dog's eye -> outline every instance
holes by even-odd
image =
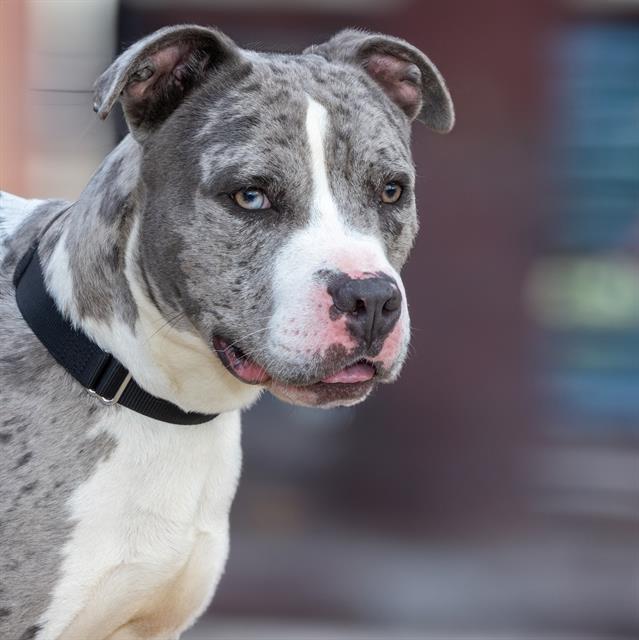
[[[268,209],[272,206],[268,198],[264,192],[257,188],[249,187],[251,188],[242,189],[232,194],[233,199],[241,208],[249,210],[255,210]]]
[[[386,184],[383,189],[381,195],[381,199],[383,203],[388,204],[392,204],[398,201],[402,194],[403,188],[399,183],[395,181],[391,181]]]

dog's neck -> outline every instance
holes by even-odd
[[[43,257],[46,281],[50,292],[64,313],[103,349],[111,353],[125,365],[139,384],[149,392],[172,402],[188,411],[215,413],[241,408],[251,403],[259,394],[259,390],[239,382],[227,372],[211,348],[185,320],[177,328],[172,321],[174,317],[183,318],[183,314],[159,310],[152,278],[145,270],[138,247],[144,189],[140,179],[141,148],[130,135],[108,156],[85,188],[80,197],[51,229],[43,243]]]

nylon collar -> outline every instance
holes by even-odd
[[[141,388],[133,378],[127,368],[113,356],[99,347],[83,332],[72,325],[59,311],[53,299],[46,290],[42,268],[38,253],[37,241],[19,262],[14,273],[13,281],[16,291],[16,299],[20,312],[33,332],[59,364],[67,370],[90,394],[105,405],[117,404],[148,417],[165,422],[182,425],[195,425],[210,421],[220,414],[206,414],[184,411],[171,402],[154,396]]]

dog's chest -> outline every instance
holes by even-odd
[[[168,632],[189,622],[208,602],[224,565],[228,547],[228,515],[237,484],[241,462],[239,412],[223,414],[211,423],[194,427],[170,425],[147,419],[132,412],[119,410],[100,422],[95,429],[107,431],[118,443],[108,458],[100,463],[91,477],[74,491],[68,505],[74,526],[72,535],[64,549],[62,566],[51,604],[43,619],[43,638],[54,638],[64,630],[72,637],[95,633],[127,623],[129,619],[155,615],[152,610],[158,600],[166,613],[165,599],[170,599],[172,587],[193,595],[164,625]]]

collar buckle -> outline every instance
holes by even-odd
[[[127,387],[132,377],[131,373],[128,372],[119,387],[116,391],[112,398],[107,398],[101,395],[95,390],[91,388],[87,389],[88,394],[98,399],[103,404],[107,406],[117,404]]]
[[[115,358],[110,354],[104,353],[99,367],[95,373],[91,384],[87,385],[87,391],[91,396],[96,398],[106,405],[110,405],[117,404],[127,387],[132,378],[131,373]]]

